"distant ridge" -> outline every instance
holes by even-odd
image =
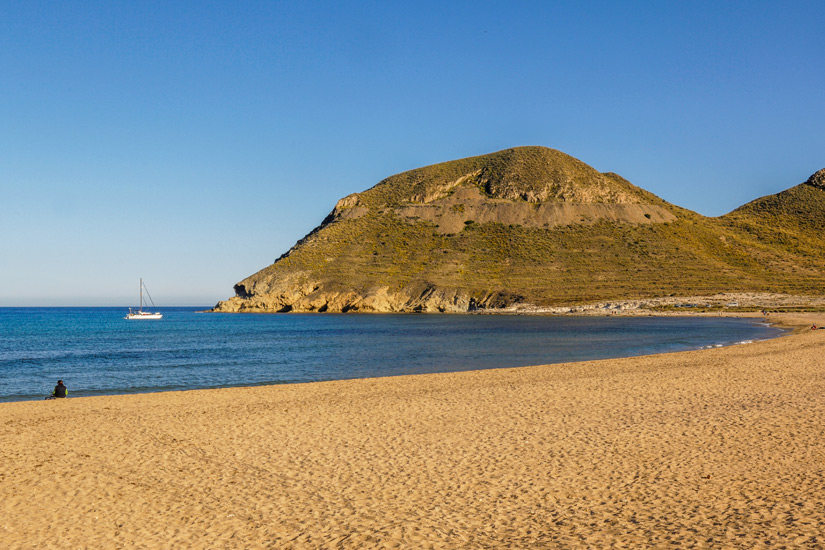
[[[235,285],[235,296],[216,305],[213,311],[413,312],[461,312],[523,304],[554,306],[598,301],[726,292],[776,292],[820,295],[825,293],[820,278],[824,265],[822,226],[825,221],[825,170],[820,170],[805,183],[778,194],[757,199],[720,218],[708,218],[669,203],[613,173],[602,173],[563,152],[543,147],[521,147],[429,166],[388,177],[368,190],[342,198],[324,221],[272,264]]]

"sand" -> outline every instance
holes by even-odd
[[[674,547],[721,548],[825,547],[825,331],[804,330],[779,339],[719,349],[625,359],[487,371],[306,384],[0,404],[0,545],[6,548],[532,548]],[[812,319],[796,316],[785,320],[803,325]]]

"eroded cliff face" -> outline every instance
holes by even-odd
[[[306,293],[289,288],[248,298],[233,297],[226,301],[219,302],[214,310],[224,312],[326,312],[333,313],[360,312],[364,313],[425,312],[459,313],[471,310],[471,300],[465,293],[455,290],[429,288],[417,295],[412,295],[406,290],[393,292],[387,287],[375,287],[362,292],[348,291],[327,291],[320,285]]]
[[[237,288],[235,297],[219,302],[213,311],[224,312],[296,312],[345,313],[350,312],[373,313],[393,313],[410,312],[433,313],[462,313],[489,308],[503,308],[522,301],[524,297],[505,292],[490,292],[477,298],[469,295],[466,291],[454,288],[438,288],[433,286],[411,287],[393,291],[387,286],[374,287],[361,291],[331,291],[321,281],[310,281],[304,273],[278,281],[278,286],[268,286],[266,292],[250,293],[244,288]]]
[[[216,304],[214,312],[463,312],[521,304],[554,305],[610,299],[666,295],[675,291],[773,290],[763,267],[768,261],[776,271],[801,277],[817,268],[786,257],[785,249],[764,248],[751,255],[735,223],[706,218],[668,203],[612,173],[601,173],[564,153],[540,147],[525,147],[426,167],[387,178],[369,190],[342,198],[321,224],[268,267],[236,284],[234,297]],[[821,189],[825,169],[805,183]]]
[[[622,202],[553,201],[549,202],[492,198],[483,194],[479,187],[468,182],[452,188],[452,192],[448,195],[427,201],[415,202],[395,208],[398,214],[410,220],[420,219],[433,223],[439,232],[450,234],[461,231],[466,223],[494,223],[527,227],[544,228],[593,223],[599,220],[609,220],[636,224],[663,223],[675,220],[675,215],[662,205],[627,200]]]

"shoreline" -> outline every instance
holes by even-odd
[[[728,292],[708,295],[654,297],[641,299],[620,299],[589,303],[549,307],[530,304],[515,304],[509,307],[495,310],[479,310],[473,313],[490,314],[558,315],[563,316],[748,316],[757,316],[764,310],[772,314],[788,314],[825,313],[825,296],[809,296],[751,292],[733,293]]]
[[[477,366],[468,369],[445,364],[442,370],[433,370],[422,372],[407,372],[409,375],[476,371],[506,368],[521,368],[534,366],[562,364],[594,360],[605,360],[648,356],[706,349],[716,349],[724,347],[747,344],[768,339],[778,338],[787,335],[781,332],[775,336],[763,337],[755,336],[751,338],[743,337],[745,339],[713,344],[703,344],[693,343],[698,347],[692,348],[686,346],[682,349],[671,351],[664,351],[653,349],[642,349],[634,350],[638,355],[622,355],[595,357],[564,358],[550,357],[543,357],[544,361],[504,364]],[[266,386],[273,385],[298,384],[344,380],[381,378],[399,376],[405,374],[385,373],[373,375],[361,375],[350,378],[336,378],[279,382],[271,381],[255,383],[238,382],[207,387],[190,386],[164,387],[150,388],[144,387],[135,391],[125,388],[121,390],[109,390],[105,389],[84,391],[75,389],[70,394],[70,399],[107,396],[120,396],[198,390],[210,390]],[[753,320],[759,319],[766,325],[773,325],[786,331],[790,327],[782,327],[777,323],[772,323],[768,317],[752,313],[732,313],[712,314],[697,312],[681,312],[675,315],[645,315],[645,317],[661,317],[661,319],[722,317],[730,319]],[[602,315],[568,315],[536,314],[536,316],[562,319],[579,318],[584,319],[620,317],[642,317],[638,315],[620,316]],[[0,404],[42,400],[45,394],[19,398],[0,397]],[[518,317],[519,314],[500,313],[499,315]]]
[[[203,313],[290,314],[379,314],[451,314],[510,315],[603,316],[688,315],[706,313],[748,313],[768,309],[775,313],[804,313],[810,311],[825,312],[825,295],[798,295],[773,292],[718,292],[714,294],[657,296],[642,298],[618,298],[592,302],[572,302],[565,305],[546,306],[523,302],[515,302],[499,308],[473,307],[470,300],[468,308],[448,306],[418,310],[405,307],[396,310],[388,305],[375,310],[373,306],[346,312],[321,312],[312,308],[307,309],[301,308],[285,311],[258,306],[247,309],[218,309],[221,304],[225,304],[237,297],[219,303]]]
[[[10,548],[87,547],[468,548],[507,546],[540,548],[693,546],[700,547],[821,546],[825,514],[821,488],[825,482],[825,374],[821,366],[825,332],[806,330],[825,315],[774,315],[771,321],[795,328],[792,334],[746,345],[627,358],[516,368],[283,385],[2,403],[0,412],[0,534]]]

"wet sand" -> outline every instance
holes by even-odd
[[[671,547],[722,548],[825,547],[825,330],[803,330],[776,340],[695,352],[524,368],[305,384],[0,404],[0,540],[5,548],[536,548]],[[825,321],[825,316],[786,316],[784,320],[799,325]]]

